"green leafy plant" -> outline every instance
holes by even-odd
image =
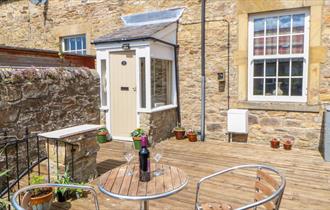
[[[48,193],[51,191],[51,188],[36,188],[32,190],[31,189],[32,197],[36,197],[43,194]],[[40,175],[41,176],[37,175],[33,175],[31,178],[31,184],[34,185],[38,184],[42,184],[46,183],[46,181],[45,177]]]
[[[82,189],[75,189],[63,187],[59,187],[56,189],[56,193],[58,197],[60,193],[62,197],[63,196],[67,198],[68,196],[72,197],[76,197],[78,198],[83,197],[84,193],[84,190]],[[72,181],[72,177],[69,175],[67,171],[60,177],[60,178],[56,180],[56,183],[59,184],[64,184],[81,185],[86,185],[83,182],[79,183]]]
[[[106,128],[100,128],[98,131],[97,135],[105,136],[108,135],[109,132],[108,131]]]
[[[174,129],[173,127],[173,132],[178,131],[185,131],[185,128],[180,126],[182,125],[179,123],[177,123],[177,125]]]
[[[72,184],[71,178],[68,174],[67,171],[66,171],[63,176],[62,176],[58,179],[56,181],[57,184]],[[62,193],[60,194],[65,195],[65,193],[69,191],[69,189],[65,187],[59,187],[56,189],[56,193]]]
[[[139,128],[136,129],[131,132],[131,137],[140,137],[144,135],[145,135],[145,131],[143,129]]]

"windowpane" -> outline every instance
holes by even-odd
[[[263,85],[264,79],[254,79],[253,92],[254,95],[263,95]]]
[[[289,54],[290,52],[290,36],[280,36],[279,39],[279,54]]]
[[[107,89],[106,91],[107,86],[106,69],[106,60],[102,59],[104,60],[101,60],[101,102],[102,106],[107,106]]]
[[[83,49],[86,49],[86,36],[82,36]]]
[[[303,76],[303,59],[292,59],[292,65],[291,69],[292,67],[291,74],[293,76]]]
[[[304,45],[304,35],[293,35],[292,38],[292,53],[303,53]]]
[[[157,59],[151,59],[151,96],[152,108],[158,107],[170,104],[172,103],[172,69],[172,61]]]
[[[76,39],[70,39],[70,51],[72,51],[76,50]]]
[[[64,39],[64,50],[67,51],[69,50],[69,45],[70,47],[69,40],[70,39]]]
[[[266,35],[273,35],[277,34],[277,19],[279,18],[275,17],[269,17],[271,18],[267,18],[266,21]]]
[[[263,55],[264,53],[264,38],[255,38],[254,41],[254,55]]]
[[[74,53],[79,54],[81,55],[86,54],[86,39],[85,35],[78,35],[80,36],[64,37],[63,40],[62,38],[64,47],[63,48],[64,52]]]
[[[271,95],[275,95],[276,93],[276,80],[275,78],[273,79],[266,79],[265,94],[265,95],[269,96]]]
[[[277,37],[267,37],[266,40],[266,53],[267,55],[276,54],[277,46]]]
[[[256,77],[265,75],[264,74],[264,60],[256,60],[254,63],[254,76]]]
[[[264,22],[265,22],[264,18],[260,18],[262,19],[255,19],[254,22],[254,36],[263,36],[264,34]]]
[[[276,60],[267,60],[266,63],[266,76],[276,76]]]
[[[82,39],[83,38],[80,37],[76,38],[77,46],[77,50],[81,50],[82,48]]]
[[[302,78],[292,78],[291,81],[291,96],[302,96],[302,82],[303,84],[302,80],[303,82]]]
[[[290,61],[287,59],[280,59],[279,61],[278,76],[289,76],[290,68]]]
[[[297,15],[293,15],[292,20],[293,18],[292,27],[293,33],[303,33],[304,31],[304,27],[305,15],[303,14],[299,14]]]
[[[275,100],[292,101],[294,100],[301,101],[297,98],[290,98],[290,96],[303,96],[306,71],[304,63],[308,55],[305,55],[305,44],[307,40],[305,36],[308,32],[308,25],[305,25],[307,15],[303,12],[292,11],[291,15],[287,12],[280,14],[276,12],[267,14],[263,17],[259,14],[255,16],[252,22],[249,22],[249,28],[254,31],[249,31],[249,35],[253,37],[253,43],[249,51],[253,57],[248,59],[253,61],[251,63],[252,73],[251,78],[253,83],[249,93],[256,96],[265,96],[261,97],[250,98],[253,100]],[[306,96],[305,97],[300,99],[305,100]],[[250,24],[253,24],[252,28]]]
[[[141,95],[140,100],[141,100],[140,103],[140,107],[142,108],[146,108],[146,86],[145,69],[146,71],[145,62],[145,58],[140,58],[140,97]]]
[[[279,19],[279,34],[286,34],[290,33],[291,21],[291,16],[280,16]]]
[[[280,96],[288,96],[289,94],[289,78],[282,78],[278,79],[278,86],[277,95]]]

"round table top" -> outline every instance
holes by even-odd
[[[153,172],[155,169],[155,164],[151,164],[151,179],[147,182],[143,182],[139,181],[139,164],[131,165],[132,172],[133,170],[133,175],[129,176],[127,172],[128,168],[126,164],[113,169],[107,172],[100,177],[99,190],[105,194],[115,198],[131,200],[149,200],[156,199],[168,196],[173,194],[179,191],[185,187],[188,182],[188,178],[184,172],[180,169],[176,167],[162,164],[157,164],[158,169],[162,170],[162,174],[158,176],[154,176]]]

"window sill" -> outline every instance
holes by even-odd
[[[254,101],[240,101],[233,105],[233,108],[247,109],[252,110],[260,110],[277,111],[281,111],[302,112],[312,112],[317,113],[321,111],[321,109],[320,105],[308,105],[305,103],[285,102],[274,102]]]
[[[141,109],[137,111],[140,113],[153,113],[167,110],[177,108],[177,105],[166,105],[164,106],[163,106],[151,109],[152,110]]]

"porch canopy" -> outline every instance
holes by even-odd
[[[158,11],[148,12],[121,17],[125,25],[112,33],[96,38],[93,43],[95,43],[97,59],[97,69],[101,79],[100,87],[101,103],[101,109],[105,111],[105,121],[107,126],[114,138],[124,140],[129,138],[129,133],[136,128],[149,123],[142,121],[148,117],[143,117],[143,114],[160,113],[166,110],[170,111],[177,108],[177,94],[176,67],[175,63],[176,59],[176,55],[175,51],[177,42],[177,22],[183,12],[183,8],[177,8]],[[168,118],[175,127],[176,121],[176,115]],[[160,125],[155,125],[158,127],[164,127]]]

